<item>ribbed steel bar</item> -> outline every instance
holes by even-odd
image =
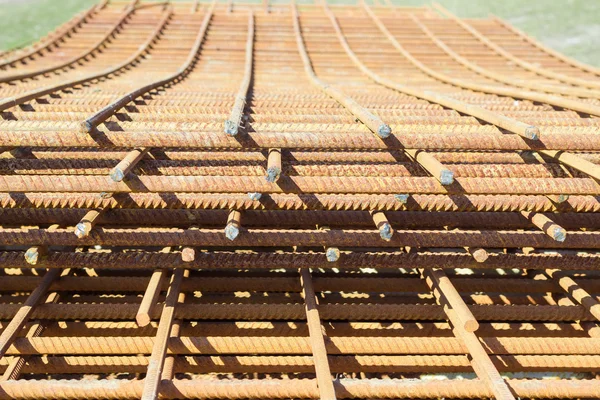
[[[336,398],[325,342],[326,332],[319,315],[317,299],[313,286],[311,272],[306,268],[300,269],[300,277],[305,305],[306,316],[315,368],[317,383],[319,389],[320,399],[335,400]]]
[[[523,79],[508,78],[501,74],[482,67],[470,61],[453,50],[442,40],[435,35],[416,15],[412,14],[409,16],[425,35],[454,60],[469,69],[484,76],[505,84],[530,89],[536,91],[542,91],[553,94],[560,94],[583,97],[596,98],[599,94],[589,90],[566,87],[548,86],[538,83],[540,82],[533,83]]]
[[[167,347],[174,318],[174,314],[178,303],[184,302],[184,294],[180,293],[180,289],[182,281],[186,277],[187,271],[182,269],[176,269],[173,273],[167,293],[164,306],[161,315],[149,362],[145,380],[143,392],[141,398],[143,400],[152,400],[158,398],[163,366],[165,361]]]
[[[571,277],[558,270],[546,270],[547,274],[552,278],[557,281],[558,285],[572,298],[578,303],[582,305],[598,320],[600,320],[600,303],[584,289]]]
[[[495,52],[501,55],[510,61],[522,67],[539,75],[575,85],[591,88],[600,89],[600,83],[581,79],[548,70],[525,61],[514,55],[510,52],[493,42],[467,22],[458,18],[438,4],[434,4],[434,7],[444,15],[455,22]]]
[[[80,193],[25,192],[27,193],[0,193],[0,205],[6,209],[22,209],[33,208],[37,209],[102,208],[143,209],[160,210],[164,209],[221,210],[320,210],[341,211],[348,210],[377,211],[407,211],[482,212],[513,212],[528,211],[553,213],[559,211],[583,213],[594,213],[600,211],[600,196],[569,196],[569,199],[561,204],[556,204],[546,196],[532,195],[410,195],[403,201],[399,201],[395,195],[309,194],[273,194],[261,196],[260,201],[256,201],[245,194],[234,194],[144,193],[116,194],[111,197],[103,196],[101,192]]]
[[[100,124],[108,119],[117,111],[131,102],[136,98],[152,90],[175,82],[188,74],[193,65],[194,61],[198,55],[213,14],[214,4],[207,12],[201,25],[194,43],[185,62],[180,67],[175,74],[170,75],[165,78],[134,90],[105,107],[85,120],[82,124],[82,128],[87,132],[91,132]]]
[[[88,236],[95,225],[98,222],[105,210],[106,209],[94,209],[87,212],[76,226],[74,232],[77,237],[80,238]]]
[[[542,102],[593,115],[600,116],[600,107],[584,102],[538,92],[515,88],[484,85],[454,78],[428,68],[413,57],[407,52],[403,48],[385,26],[371,10],[365,4],[365,9],[382,31],[400,52],[417,65],[417,67],[438,80],[468,89],[505,96],[525,99]]]
[[[151,316],[155,307],[163,285],[163,281],[167,271],[163,269],[158,269],[153,272],[149,282],[145,291],[136,316],[136,323],[141,327],[147,326],[151,321]]]
[[[77,15],[70,21],[61,26],[55,31],[47,36],[45,41],[35,43],[27,49],[15,52],[11,57],[0,59],[0,68],[4,68],[12,64],[29,59],[35,55],[41,56],[43,51],[48,50],[54,47],[68,36],[76,32],[78,27],[82,25],[106,5],[107,1],[103,1],[99,4],[95,4],[86,11]]]
[[[500,195],[509,194],[538,195],[542,194],[579,195],[599,195],[600,185],[596,180],[589,178],[477,178],[463,177],[454,179],[454,185],[443,185],[437,178],[423,177],[367,177],[309,176],[281,176],[277,186],[258,176],[158,176],[146,175],[138,176],[126,182],[114,182],[109,176],[37,175],[0,175],[0,192],[94,192],[121,193],[154,192],[160,193],[175,192],[202,193],[299,193],[390,194],[455,194],[459,193]]]
[[[240,381],[233,384],[228,380],[219,380],[213,379],[200,382],[193,380],[175,380],[161,384],[160,390],[162,397],[172,399],[215,398],[244,399],[277,398],[319,398],[316,380],[307,379],[276,379],[267,381],[256,379]],[[404,398],[433,399],[442,397],[451,398],[485,398],[493,395],[482,381],[476,380],[416,381],[412,379],[401,380],[395,379],[353,379],[345,378],[335,382],[336,392],[339,398]],[[117,381],[100,380],[92,384],[88,382],[82,383],[66,380],[37,381],[24,387],[19,381],[8,381],[0,384],[0,399],[34,399],[46,396],[58,399],[102,398],[135,399],[141,396],[144,380],[129,380]],[[596,380],[516,380],[507,380],[509,385],[520,397],[545,398],[553,399],[594,397],[598,389]]]
[[[389,137],[391,133],[391,128],[380,119],[351,98],[338,89],[327,84],[317,77],[315,73],[305,45],[300,24],[300,16],[295,3],[291,5],[293,26],[296,41],[306,74],[313,85],[314,85],[326,94],[337,101],[351,113],[381,139],[385,139]]]
[[[298,292],[297,281],[292,276],[270,277],[252,275],[248,276],[205,276],[199,277],[193,275],[182,283],[182,291],[198,291],[214,293],[225,293],[245,290],[263,292]],[[385,274],[385,277],[362,277],[319,275],[313,277],[313,285],[316,291],[350,291],[369,292],[380,291],[401,293],[405,287],[412,288],[418,291],[426,291],[427,286],[416,275],[402,276]],[[159,290],[167,290],[166,281],[155,285],[152,278],[165,269],[152,271],[150,282],[146,276],[127,276],[126,280],[118,276],[88,277],[64,277],[50,286],[50,290],[57,292],[69,291],[90,292],[131,292],[148,293],[148,287]],[[517,278],[475,277],[465,278],[453,276],[452,281],[457,291],[465,294],[475,292],[519,294],[563,293],[564,289],[556,282],[539,280],[532,282],[528,279]],[[31,276],[5,276],[0,291],[5,292],[24,290],[34,290],[42,278]],[[600,279],[593,277],[578,278],[577,286],[589,292],[596,292],[600,287]],[[145,303],[144,296],[140,305]]]
[[[181,229],[157,228],[122,229],[114,228],[97,228],[86,237],[77,238],[68,229],[41,229],[34,227],[0,229],[0,241],[5,245],[27,245],[31,246],[48,245],[76,246],[81,245],[126,246],[193,246],[200,242],[204,246],[326,246],[349,247],[391,247],[406,246],[452,248],[470,247],[515,248],[527,247],[557,249],[598,249],[600,232],[590,231],[581,232],[569,231],[566,238],[563,242],[556,241],[543,232],[488,230],[483,231],[469,230],[396,230],[393,236],[382,242],[379,231],[371,230],[351,230],[333,229],[329,230],[257,229],[246,229],[243,235],[238,236],[234,243],[224,235],[222,230],[212,229],[185,230]]]
[[[475,332],[479,327],[479,323],[473,315],[450,280],[442,269],[435,268],[433,269],[421,269],[420,273],[435,296],[438,304],[442,305],[445,312],[455,328],[467,332]]]
[[[248,336],[212,337],[184,337],[169,339],[167,354],[198,355],[250,355],[254,354],[271,355],[311,355],[310,339],[305,337]],[[59,355],[63,354],[76,355],[119,355],[150,354],[154,343],[154,337],[144,336],[108,337],[50,337],[16,338],[13,344],[7,351],[6,355]],[[369,355],[378,354],[401,355],[464,355],[469,351],[462,341],[453,337],[375,337],[339,337],[331,336],[326,343],[328,355]],[[484,337],[479,339],[489,354],[502,355],[600,355],[600,339],[580,337],[575,338],[553,337],[548,338],[536,337],[515,338],[511,337]]]
[[[258,162],[250,162],[246,165],[241,165],[241,161],[230,161],[162,160],[140,159],[136,166],[131,163],[128,170],[126,164],[109,170],[115,164],[113,160],[45,159],[40,160],[30,159],[8,159],[0,159],[0,173],[7,174],[13,173],[21,175],[37,175],[42,171],[47,175],[78,175],[83,173],[89,175],[100,175],[109,174],[113,180],[118,181],[124,170],[139,175],[193,176],[198,175],[220,176],[235,175],[245,175],[256,176],[265,174],[265,168]],[[473,164],[467,163],[451,164],[452,172],[436,161],[437,166],[424,159],[431,154],[419,151],[407,150],[407,154],[413,154],[423,164],[428,164],[432,175],[445,179],[448,185],[455,177],[469,177],[492,178],[500,177],[523,178],[566,178],[570,177],[583,178],[586,175],[570,168],[565,168],[557,163],[521,164],[495,164],[491,163]],[[298,163],[283,157],[286,164],[275,169],[267,165],[267,176],[269,181],[278,169],[280,174],[291,176],[378,176],[396,177],[427,176],[424,168],[412,162],[366,164],[352,163],[348,164],[326,163]],[[133,150],[125,157],[134,159],[144,150]],[[277,153],[274,148],[269,154]]]
[[[426,133],[403,133],[397,136],[393,134],[385,143],[370,133],[354,132],[350,134],[346,132],[271,132],[267,131],[250,132],[242,137],[224,135],[220,132],[180,131],[154,131],[151,136],[142,131],[110,131],[83,133],[76,130],[49,130],[41,137],[38,131],[24,130],[6,130],[0,138],[0,146],[9,147],[27,146],[51,148],[71,147],[104,148],[158,147],[196,149],[214,149],[283,148],[332,150],[396,150],[406,148],[426,150],[502,150],[507,151],[549,149],[567,151],[600,151],[600,145],[593,135],[575,133],[567,135],[556,133],[545,133],[542,141],[527,141],[517,135],[508,135],[489,131],[475,135],[468,133],[474,129],[470,128],[461,133],[452,132],[441,135]]]
[[[29,91],[18,95],[19,96],[3,99],[0,103],[0,111],[6,110],[24,103],[49,94],[92,81],[106,77],[131,65],[139,59],[142,55],[146,53],[151,45],[156,41],[157,37],[168,21],[172,14],[172,10],[168,10],[152,33],[144,43],[124,62],[99,73],[94,73],[82,78],[76,78],[72,80],[64,81],[54,85],[47,86]]]
[[[467,356],[461,355],[432,356],[422,355],[380,356],[329,356],[329,363],[333,372],[407,373],[430,372],[448,373],[453,372],[471,372],[471,367]],[[206,356],[175,357],[174,369],[175,373],[207,373],[214,372],[225,373],[229,372],[240,373],[311,373],[314,369],[314,364],[311,356],[219,356],[221,363],[216,365],[213,357]],[[22,372],[37,374],[46,373],[57,374],[80,373],[111,373],[115,371],[124,371],[132,373],[144,373],[148,364],[147,356],[48,356],[46,362],[40,358],[30,357]],[[600,363],[600,357],[595,355],[581,356],[533,356],[525,355],[505,356],[489,356],[501,372],[527,372],[531,371],[558,372],[567,372],[571,371],[584,372],[597,370]],[[0,371],[7,367],[0,364]]]
[[[150,149],[144,148],[140,149],[135,149],[131,151],[110,171],[109,175],[112,180],[116,182],[121,182],[129,173],[142,159],[147,153]]]
[[[224,132],[230,135],[237,135],[243,116],[249,89],[252,77],[253,55],[254,53],[255,30],[254,15],[250,9],[248,19],[249,17],[246,49],[245,62],[243,79],[238,92],[235,98],[235,102],[229,117],[224,124]]]
[[[83,60],[84,60],[107,44],[108,40],[117,32],[135,10],[135,6],[132,5],[126,9],[124,13],[119,17],[117,21],[99,41],[93,44],[93,46],[84,52],[58,65],[54,65],[30,72],[12,75],[4,75],[0,76],[0,84],[17,80],[22,80],[45,74],[66,68]]]
[[[248,321],[259,320],[285,320],[296,321],[305,319],[304,307],[300,304],[274,303],[258,304],[233,302],[220,304],[183,304],[175,310],[175,318],[180,319],[213,320],[226,320],[231,319]],[[442,308],[435,304],[398,304],[340,303],[338,304],[323,304],[320,308],[320,315],[323,320],[385,321],[396,320],[419,321],[443,321],[446,317]],[[582,306],[536,305],[487,305],[477,304],[469,307],[476,320],[495,321],[519,321],[523,320],[556,322],[577,321],[592,321],[596,319]],[[139,308],[138,304],[114,304],[110,303],[86,304],[76,303],[72,304],[41,304],[33,312],[31,318],[59,320],[75,320],[79,319],[100,320],[134,320]],[[15,317],[20,305],[6,304],[0,312],[0,319],[9,319]],[[150,316],[154,319],[160,317],[156,311]]]
[[[51,269],[47,271],[39,285],[30,295],[22,306],[20,306],[17,312],[11,320],[10,324],[3,330],[0,336],[0,357],[4,356],[4,355],[14,339],[22,328],[30,318],[36,307],[46,293],[52,282],[63,272],[59,269]]]
[[[333,264],[326,261],[323,254],[305,253],[273,253],[263,252],[240,254],[233,252],[199,252],[187,268],[247,268],[251,269],[268,268],[279,268],[283,265],[292,265],[299,268],[306,267],[353,269],[368,266],[374,268],[428,268],[441,266],[455,268],[487,268],[491,269],[504,268],[519,268],[525,265],[532,269],[596,270],[600,269],[600,256],[597,252],[585,253],[574,253],[560,252],[545,254],[530,254],[490,253],[485,263],[478,263],[467,252],[456,252],[451,250],[447,252],[429,252],[425,251],[407,253],[403,252],[377,253],[342,253],[337,263]],[[128,253],[86,253],[50,252],[39,264],[46,268],[85,268],[93,264],[97,269],[112,268],[141,269],[156,268],[157,265],[182,266],[181,255],[139,251]],[[0,255],[0,266],[4,268],[23,268],[24,251],[2,251]],[[378,248],[383,241],[377,239]]]

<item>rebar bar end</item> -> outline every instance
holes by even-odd
[[[384,139],[389,137],[390,136],[392,131],[390,126],[386,124],[381,124],[383,125],[380,125],[377,132],[378,136]]]
[[[564,242],[566,239],[567,233],[565,229],[561,227],[554,227],[552,234],[553,239],[558,242]]]
[[[109,175],[112,181],[116,182],[120,182],[124,179],[124,175],[123,171],[119,168],[117,168],[115,167],[110,173],[110,175]]]
[[[540,131],[538,127],[534,126],[529,126],[529,127],[525,129],[525,134],[528,139],[533,140],[539,140],[540,138]]]
[[[182,250],[181,257],[183,262],[193,262],[195,259],[195,249],[191,247],[186,247]]]
[[[136,322],[139,327],[143,327],[148,325],[151,321],[150,317],[149,315],[144,313],[145,314],[140,314],[136,315]]]
[[[40,259],[40,254],[37,248],[29,248],[25,253],[24,257],[26,262],[31,265],[36,265]]]
[[[238,236],[240,232],[238,226],[237,228],[236,224],[231,224],[231,223],[226,226],[225,230],[225,234],[228,239],[232,241],[234,241]]]
[[[271,183],[277,182],[280,176],[281,172],[280,168],[275,167],[271,167],[267,169],[267,171],[266,180]]]
[[[326,257],[329,263],[330,262],[335,262],[339,260],[340,256],[340,251],[338,248],[334,247],[328,247],[326,250]]]
[[[479,325],[478,321],[473,319],[470,319],[464,322],[464,329],[468,332],[474,332],[478,330],[479,329]]]
[[[224,126],[224,132],[232,136],[233,136],[237,135],[238,131],[238,124],[233,121],[229,120],[226,120]]]
[[[88,227],[86,223],[82,222],[81,222],[76,225],[76,226],[74,230],[74,234],[80,239],[88,236],[90,232]]]
[[[379,232],[382,239],[386,241],[390,241],[392,238],[393,234],[393,230],[390,224],[386,222],[387,223],[382,223],[379,227]]]
[[[90,133],[92,132],[94,127],[92,123],[89,121],[87,120],[81,123],[81,129],[85,132]]]
[[[397,194],[393,196],[397,201],[403,204],[405,204],[407,203],[410,196],[409,194]]]
[[[447,169],[443,169],[440,173],[439,179],[441,184],[444,185],[451,185],[454,181],[454,173],[451,171]]]
[[[471,252],[473,259],[479,263],[483,263],[484,262],[489,258],[489,254],[488,253],[485,249],[479,248],[472,251]]]
[[[262,197],[262,193],[256,192],[249,192],[248,195],[249,198],[254,201],[260,201],[261,197]]]

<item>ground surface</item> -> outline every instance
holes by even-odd
[[[531,0],[527,1],[517,0],[492,1],[486,0],[439,0],[440,4],[462,17],[486,17],[491,13],[502,17],[553,48],[575,58],[600,67],[600,0]],[[0,51],[29,44],[72,17],[73,14],[94,4],[96,0],[0,0]],[[430,4],[428,0],[391,0],[398,5],[415,5]],[[346,0],[328,0],[332,3],[348,3],[353,2]]]

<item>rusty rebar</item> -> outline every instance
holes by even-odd
[[[312,84],[337,101],[352,113],[358,119],[374,133],[380,138],[384,139],[389,137],[392,131],[389,125],[385,124],[381,119],[363,107],[350,97],[346,95],[338,89],[327,84],[317,77],[315,73],[305,45],[300,24],[300,17],[296,5],[292,4],[291,8],[292,12],[292,19],[297,47],[302,60],[305,72]]]
[[[246,56],[244,70],[244,75],[238,92],[235,98],[235,102],[228,119],[225,121],[224,128],[225,133],[235,136],[238,132],[241,122],[252,77],[253,54],[254,50],[254,15],[252,10],[250,9],[248,19],[248,29],[246,47]]]
[[[567,232],[564,228],[557,224],[545,215],[528,211],[522,211],[521,214],[526,218],[533,224],[553,239],[559,242],[564,242],[567,237]]]
[[[149,362],[145,380],[143,392],[141,398],[144,400],[153,400],[158,398],[162,372],[165,360],[169,338],[174,318],[174,314],[177,304],[183,301],[183,294],[180,294],[180,287],[183,280],[188,274],[187,270],[180,269],[176,269],[173,273],[161,315],[157,332]]]
[[[152,90],[170,83],[177,80],[188,73],[192,65],[200,50],[205,35],[213,13],[213,6],[211,6],[205,16],[197,35],[193,46],[185,62],[180,67],[175,74],[170,75],[165,78],[134,90],[105,107],[85,120],[82,124],[84,131],[90,133],[100,124],[108,119],[117,111],[138,97]]]
[[[227,223],[225,229],[225,235],[229,240],[233,241],[239,236],[241,227],[241,218],[242,214],[239,211],[233,210],[228,214]]]
[[[93,228],[100,218],[102,214],[105,210],[103,209],[95,209],[88,211],[85,215],[75,227],[74,232],[78,238],[82,238],[88,236]]]
[[[135,319],[138,326],[143,327],[148,325],[151,321],[151,316],[161,291],[166,272],[164,269],[158,269],[153,272],[141,302]]]
[[[14,339],[26,322],[30,319],[31,315],[35,308],[47,291],[50,286],[53,282],[62,272],[60,269],[51,269],[47,271],[39,285],[30,295],[25,302],[19,309],[7,327],[2,332],[0,336],[0,357],[4,356],[4,355]]]
[[[146,154],[149,149],[145,148],[140,149],[135,149],[128,153],[125,158],[118,163],[110,172],[109,175],[112,180],[116,182],[121,182],[126,176]]]
[[[300,270],[300,279],[302,287],[305,304],[306,317],[310,338],[311,347],[314,361],[318,387],[321,399],[335,400],[336,398],[333,382],[329,365],[324,338],[326,334],[319,315],[317,299],[313,287],[311,274],[308,269],[304,268]]]

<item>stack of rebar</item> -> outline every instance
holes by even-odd
[[[579,63],[547,48],[498,18],[462,20],[441,7],[395,7],[388,0],[356,5],[115,1],[102,1],[30,47],[1,54],[0,67],[0,399],[146,399],[167,398],[263,399],[410,398],[596,398],[600,392],[600,69]]]

